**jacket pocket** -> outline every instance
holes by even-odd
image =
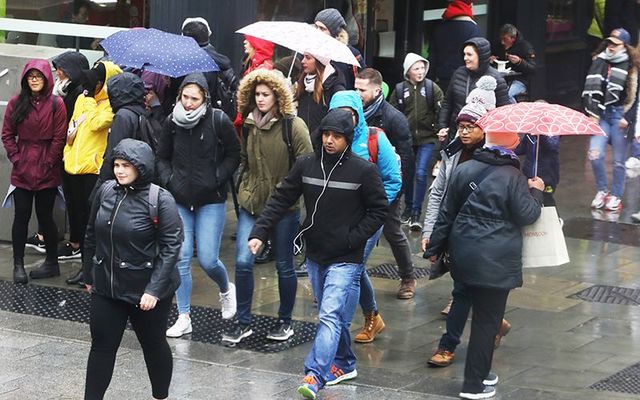
[[[113,273],[117,275],[117,287],[116,291],[124,295],[132,295],[141,296],[150,280],[153,270],[153,262],[149,261],[138,263],[132,263],[124,261],[121,261],[115,265],[118,269]]]

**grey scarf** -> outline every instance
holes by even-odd
[[[276,114],[275,107],[274,107],[265,114],[261,113],[258,108],[255,108],[252,112],[252,116],[256,126],[260,129],[266,125],[271,119],[275,117]]]
[[[379,93],[379,94],[370,105],[366,106],[364,109],[364,114],[365,120],[369,120],[371,116],[372,116],[378,111],[382,104],[384,100],[384,97],[382,93]]]
[[[190,129],[196,126],[201,118],[206,114],[208,107],[206,102],[194,110],[190,111],[186,111],[180,101],[177,101],[174,107],[172,114],[172,120],[179,126],[186,129]]]

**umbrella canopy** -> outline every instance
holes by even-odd
[[[136,28],[134,29],[117,32],[104,39],[101,44],[112,60],[119,65],[145,70],[173,77],[180,77],[195,72],[219,71],[219,68],[213,60],[197,43],[193,38],[169,33],[155,29]]]
[[[346,45],[334,38],[322,32],[311,25],[299,22],[283,21],[259,21],[238,30],[235,32],[247,35],[270,41],[281,46],[288,48],[302,54],[307,53],[325,64],[330,60],[344,63],[359,66],[359,63],[351,51]]]
[[[557,136],[562,135],[594,135],[607,136],[597,123],[582,113],[560,105],[535,102],[524,102],[503,106],[490,111],[475,123],[486,132],[499,133],[526,133],[537,135]]]

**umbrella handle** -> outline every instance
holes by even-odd
[[[287,77],[289,79],[290,79],[291,75],[298,53],[296,50],[295,52],[292,59],[292,63],[291,63]]]
[[[536,146],[536,157],[534,167],[534,177],[537,177],[538,167],[538,160],[540,141],[540,135],[537,135]]]

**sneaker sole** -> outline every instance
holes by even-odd
[[[483,380],[483,384],[486,386],[493,386],[497,385],[499,381],[499,377],[497,375],[496,378],[493,380],[486,380],[488,379]]]
[[[80,259],[81,257],[81,253],[77,253],[79,254],[76,254],[68,256],[58,256],[58,260],[65,260],[76,259]]]
[[[192,332],[192,327],[190,327],[190,328],[180,334],[171,334],[167,332],[166,335],[166,337],[173,338],[179,338],[187,334],[193,333]]]
[[[331,386],[339,384],[339,383],[344,381],[353,379],[357,377],[358,375],[357,370],[354,370],[351,372],[343,375],[331,381],[327,381],[324,386]]]
[[[222,341],[229,343],[234,344],[240,343],[243,339],[248,337],[252,335],[253,331],[250,329],[237,338],[233,338],[228,336],[223,335],[222,337]]]
[[[45,247],[41,247],[37,245],[27,243],[25,246],[26,247],[34,250],[41,254],[45,254],[46,252],[46,251]]]
[[[280,337],[271,335],[268,334],[266,337],[267,339],[277,341],[286,341],[290,339],[294,334],[294,331],[291,329],[289,334],[285,336]]]
[[[481,399],[485,399],[494,397],[496,393],[495,388],[492,392],[486,393],[468,393],[460,392],[459,395],[460,398],[468,399],[473,400]]]
[[[317,395],[316,393],[305,385],[301,385],[303,386],[298,387],[297,392],[301,395],[306,399],[312,400],[316,399]]]
[[[422,230],[422,226],[421,225],[417,225],[413,224],[414,225],[410,225],[410,230],[415,232],[420,231]]]

